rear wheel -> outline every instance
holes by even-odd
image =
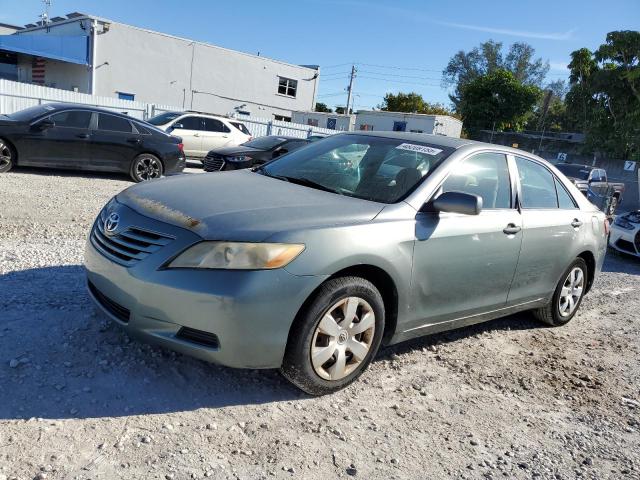
[[[303,391],[313,395],[323,395],[342,389],[359,377],[373,359],[380,345],[384,328],[384,303],[378,290],[368,281],[359,277],[343,277],[330,280],[323,285],[309,306],[296,321],[291,331],[281,371],[286,378]]]
[[[13,166],[15,162],[15,152],[12,146],[2,139],[0,139],[0,173],[4,173],[9,171]]]
[[[559,326],[564,325],[570,321],[577,312],[583,298],[587,284],[587,274],[588,272],[586,262],[581,258],[577,258],[566,270],[557,286],[551,301],[548,305],[537,310],[534,313],[537,318],[547,324],[553,326]]]
[[[130,173],[131,178],[136,182],[140,182],[157,178],[160,178],[163,174],[164,169],[161,161],[155,156],[151,154],[142,154],[137,156],[132,163]]]

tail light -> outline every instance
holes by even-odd
[[[610,232],[610,225],[609,220],[605,218],[604,223],[604,228],[605,236],[608,236]]]
[[[179,143],[178,146],[178,150],[179,148],[180,153],[184,154],[184,145],[183,143]]]

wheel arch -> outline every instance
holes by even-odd
[[[18,165],[19,155],[19,154],[18,150],[14,142],[9,138],[5,136],[0,136],[0,140],[6,143],[12,150],[15,156],[14,160],[13,161],[13,166]]]
[[[587,250],[580,253],[577,257],[583,259],[587,265],[587,285],[586,289],[585,294],[589,292],[593,283],[595,278],[596,262],[594,254],[591,251]]]
[[[298,311],[290,329],[291,333],[294,324],[298,322],[301,314],[305,312],[309,305],[315,298],[319,289],[328,281],[335,278],[351,276],[359,277],[369,281],[376,287],[382,296],[385,309],[385,327],[382,342],[383,345],[387,344],[394,334],[397,328],[398,312],[398,292],[396,284],[388,272],[378,266],[367,264],[360,264],[347,267],[335,272],[324,280],[307,298]]]

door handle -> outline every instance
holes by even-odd
[[[503,233],[510,235],[516,234],[521,231],[521,227],[520,226],[516,226],[514,223],[510,223],[503,229]]]
[[[90,138],[90,135],[85,133],[86,134],[77,134],[76,137],[82,139],[86,139]]]
[[[198,133],[194,133],[193,135],[194,137],[198,137],[201,135]]]
[[[142,141],[138,138],[128,138],[127,141],[128,143],[137,144],[141,142]]]
[[[571,226],[575,228],[578,228],[582,226],[583,224],[583,222],[577,219],[575,219],[571,222]]]

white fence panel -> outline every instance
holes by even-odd
[[[33,106],[49,103],[61,102],[87,105],[99,107],[127,114],[137,119],[146,119],[155,114],[173,110],[181,110],[180,108],[163,105],[148,104],[143,102],[124,100],[116,98],[95,96],[87,94],[24,83],[0,79],[0,113],[9,114]]]
[[[167,105],[153,104],[135,101],[123,100],[116,98],[95,96],[87,94],[0,79],[0,114],[10,114],[29,107],[49,103],[60,102],[95,106],[127,114],[135,118],[146,120],[153,116],[169,111],[182,111],[182,108]],[[334,130],[306,125],[255,117],[236,116],[238,120],[245,124],[252,136],[257,137],[268,135],[284,135],[305,138],[313,134],[331,135],[339,132]]]
[[[255,117],[237,116],[236,118],[244,124],[250,132],[252,136],[257,137],[268,135],[278,135],[293,136],[301,138],[306,138],[311,135],[317,134],[326,135],[331,135],[339,132],[334,130],[306,125]]]

